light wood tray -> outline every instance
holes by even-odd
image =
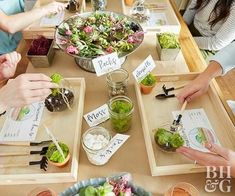
[[[41,141],[50,139],[46,132],[43,128],[42,124],[45,123],[59,141],[62,141],[67,144],[70,150],[71,154],[71,158],[68,164],[64,168],[59,168],[49,164],[46,172],[40,169],[40,165],[29,166],[25,167],[11,168],[0,169],[0,185],[13,184],[25,184],[48,183],[76,182],[77,180],[80,143],[82,121],[84,104],[85,88],[85,80],[82,78],[67,78],[70,84],[74,91],[75,97],[72,110],[73,111],[67,110],[60,112],[51,113],[45,107],[43,113],[43,114],[37,135],[36,141]],[[1,165],[9,163],[29,163],[29,161],[36,161],[40,160],[42,156],[38,155],[27,155],[29,156],[0,157],[0,163]],[[6,152],[24,152],[30,150],[41,150],[42,146],[32,146],[28,147],[18,146],[8,146],[0,145],[0,149],[1,153]],[[0,124],[3,125],[4,121],[4,117],[0,119]]]
[[[161,151],[156,144],[154,140],[154,129],[169,126],[173,122],[172,111],[180,110],[181,106],[176,98],[170,98],[163,100],[157,100],[154,96],[162,92],[162,85],[165,84],[168,88],[188,83],[194,79],[198,75],[193,73],[191,74],[186,74],[178,75],[174,74],[170,75],[156,75],[157,83],[151,94],[147,95],[142,95],[138,84],[135,85],[137,98],[138,102],[144,135],[145,142],[152,176],[159,176],[179,174],[195,173],[204,172],[206,167],[195,165],[192,161],[181,155],[176,153],[169,153]],[[217,94],[213,85],[211,84],[207,93],[196,100],[188,104],[186,109],[191,109],[202,108],[204,109],[213,128],[222,146],[234,150],[235,148],[234,140],[235,136],[235,132],[234,127]],[[176,94],[181,90],[176,90],[172,92]]]
[[[166,9],[154,10],[150,10],[151,12],[160,13],[165,13],[168,24],[166,25],[159,26],[157,25],[153,27],[145,26],[147,25],[142,25],[143,29],[150,31],[152,30],[159,33],[168,32],[179,34],[180,32],[181,26],[170,3],[169,0],[157,0],[159,1],[153,0],[147,0],[144,2],[149,3],[166,3],[167,6]],[[126,5],[125,2],[125,0],[121,0],[123,12],[126,15],[130,16],[130,13],[131,7]]]

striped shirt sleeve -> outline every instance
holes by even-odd
[[[186,10],[183,16],[183,18],[187,25],[189,25],[193,22],[195,14],[196,14],[196,9],[193,9],[196,5],[197,0],[191,0],[191,1]]]
[[[216,61],[221,65],[222,69],[222,74],[224,75],[229,71],[234,68],[235,68],[235,57],[234,59],[235,53],[235,42],[232,42],[232,43],[225,47],[221,50],[218,52],[213,56],[208,59],[211,61]]]

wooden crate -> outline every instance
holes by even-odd
[[[158,2],[162,3],[166,3],[166,9],[152,10],[150,10],[150,12],[157,13],[163,13],[167,16],[166,17],[168,24],[164,25],[157,25],[153,27],[148,26],[145,24],[141,24],[144,30],[150,31],[154,31],[159,33],[166,32],[171,32],[179,35],[181,26],[178,20],[170,3],[169,0],[159,0],[161,1],[157,1],[158,4]],[[125,5],[125,0],[121,0],[123,12],[126,15],[130,16],[130,12],[131,8],[130,6]],[[152,0],[147,0],[144,2],[149,3],[156,3],[156,1]]]
[[[171,111],[180,110],[181,107],[178,102],[177,98],[170,98],[163,100],[157,100],[155,97],[156,94],[162,93],[162,86],[164,83],[168,87],[176,86],[188,83],[194,79],[198,74],[190,73],[192,74],[184,74],[178,75],[174,74],[170,75],[157,75],[157,84],[150,95],[142,95],[140,91],[139,84],[135,84],[137,98],[138,102],[144,135],[145,142],[152,176],[159,176],[181,174],[205,172],[205,167],[195,165],[194,162],[179,154],[175,153],[167,153],[160,150],[157,146],[154,140],[154,134],[153,129],[163,127],[172,123],[173,119]],[[207,93],[196,100],[188,104],[186,109],[191,109],[202,108],[204,109],[215,132],[222,146],[235,150],[234,137],[235,139],[235,129],[218,96],[212,83]],[[177,94],[180,90],[174,91]]]
[[[53,39],[54,39],[55,28],[53,27],[40,27],[40,20],[36,21],[30,25],[22,31],[23,37],[25,40],[30,39],[34,39],[38,38],[39,35],[42,35],[48,38]],[[34,7],[37,8],[44,5],[49,3],[53,1],[51,0],[37,0]],[[83,13],[85,10],[85,0],[79,0],[80,6],[78,12],[79,13]],[[65,13],[64,18],[67,18],[75,14],[76,13],[71,13],[67,11],[69,10],[65,10]]]
[[[75,98],[73,107],[72,111],[68,110],[60,112],[51,113],[45,107],[43,113],[43,114],[37,135],[36,141],[41,141],[50,139],[46,132],[43,128],[42,124],[45,123],[59,141],[65,142],[69,147],[71,154],[71,158],[69,162],[65,167],[61,168],[56,167],[52,165],[48,164],[48,168],[46,172],[40,169],[39,165],[23,167],[13,168],[5,168],[0,169],[0,185],[19,184],[26,184],[49,183],[55,183],[76,182],[78,173],[78,164],[80,144],[81,132],[83,113],[84,104],[85,88],[85,80],[82,78],[67,78],[71,85],[74,90]],[[13,163],[29,163],[29,161],[37,161],[41,159],[41,155],[29,155],[25,156],[0,157],[0,164]],[[1,153],[6,152],[23,152],[31,150],[41,150],[42,146],[32,146],[28,147],[24,146],[8,146],[0,145],[0,149]],[[4,118],[1,118],[0,120],[1,126],[4,122]]]

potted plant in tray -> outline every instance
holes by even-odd
[[[69,149],[67,145],[61,142],[58,142],[59,145],[63,153],[64,157],[61,154],[54,143],[51,143],[48,148],[46,155],[46,156],[48,159],[50,163],[51,164],[58,167],[62,167],[66,165],[68,162],[70,158],[70,154]]]
[[[180,46],[178,38],[176,34],[170,33],[159,33],[161,34],[157,34],[157,48],[160,59],[160,60],[165,61],[170,61],[175,60],[178,55],[180,50]]]
[[[29,59],[34,67],[49,67],[51,64],[55,53],[53,47],[53,41],[52,39],[48,39],[43,36],[41,36],[38,38],[33,40],[33,41],[27,54],[28,59]]]
[[[147,94],[151,93],[151,92],[154,87],[156,83],[156,79],[155,76],[154,76],[150,73],[141,81],[140,85],[141,91],[143,94]]]

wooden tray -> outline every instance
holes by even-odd
[[[28,39],[34,39],[38,38],[39,35],[42,35],[48,38],[53,39],[54,37],[55,28],[53,27],[40,27],[40,20],[39,20],[37,21],[36,21],[22,31],[23,37],[25,40]],[[49,3],[53,1],[51,0],[37,0],[34,7],[37,8],[44,5]],[[85,10],[85,0],[79,0],[80,5],[79,8],[78,13],[83,13]],[[67,11],[69,10],[65,10],[65,13],[64,18],[68,18],[68,17],[73,15],[76,13],[71,13]]]
[[[186,74],[178,75],[174,74],[170,75],[156,75],[157,83],[151,94],[147,95],[142,95],[139,88],[139,84],[135,84],[137,98],[138,102],[144,135],[145,142],[152,176],[159,176],[179,174],[195,173],[204,172],[206,167],[195,165],[194,162],[179,154],[175,153],[167,153],[160,150],[157,146],[154,140],[154,134],[153,129],[163,127],[172,123],[173,119],[171,111],[180,110],[181,107],[178,102],[177,98],[171,98],[163,100],[157,100],[155,97],[156,94],[162,93],[162,86],[164,83],[168,87],[172,87],[188,83],[195,78],[198,74],[191,73],[193,74]],[[202,108],[204,109],[213,128],[222,146],[234,150],[235,148],[234,140],[235,136],[235,132],[234,127],[217,94],[213,85],[211,84],[207,93],[196,100],[188,104],[186,109],[191,109]],[[173,92],[177,93],[181,90],[177,90]]]
[[[150,12],[155,13],[163,13],[166,15],[166,19],[168,24],[164,25],[149,26],[145,24],[141,24],[143,28],[144,29],[148,31],[152,31],[151,30],[155,31],[159,33],[167,32],[171,32],[177,34],[181,33],[180,32],[181,26],[178,20],[170,3],[169,0],[160,0],[162,1],[157,1],[157,3],[166,3],[166,9],[160,9],[150,10]],[[126,15],[130,16],[130,12],[131,8],[130,6],[125,5],[125,0],[121,0],[122,4],[123,13]],[[147,0],[144,2],[149,3],[156,3],[156,1],[154,0]]]
[[[10,168],[0,169],[0,185],[15,184],[25,184],[48,183],[54,183],[75,182],[77,181],[79,153],[82,121],[84,104],[85,88],[85,80],[82,78],[67,78],[71,85],[74,90],[75,98],[73,107],[72,111],[68,110],[68,109],[62,112],[57,112],[53,113],[49,112],[45,107],[37,135],[36,141],[41,141],[50,139],[46,132],[42,127],[43,121],[53,133],[58,140],[66,143],[69,147],[71,154],[71,158],[68,164],[64,168],[59,168],[49,164],[46,172],[40,169],[39,165],[23,167],[14,168]],[[29,156],[0,157],[0,164],[9,163],[29,163],[29,161],[37,161],[41,159],[41,155],[27,155]],[[41,150],[42,146],[32,146],[28,147],[22,146],[8,146],[0,145],[0,152],[24,152],[28,150]],[[0,118],[0,124],[2,125],[4,122],[4,118]]]

